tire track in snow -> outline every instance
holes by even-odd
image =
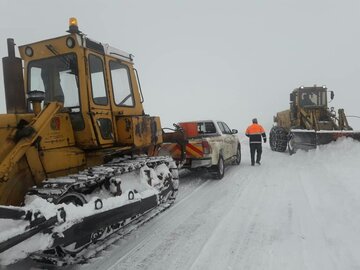
[[[301,257],[298,256],[298,251],[302,250],[299,243],[300,237],[293,228],[294,212],[293,210],[294,198],[291,192],[292,182],[288,174],[289,170],[282,170],[280,166],[286,166],[289,156],[271,152],[265,148],[265,153],[267,157],[267,163],[261,166],[258,172],[253,175],[257,177],[248,193],[242,199],[242,203],[253,211],[244,212],[242,216],[245,222],[238,221],[239,230],[238,235],[241,240],[233,244],[236,248],[228,263],[228,269],[239,269],[239,264],[241,269],[304,269],[304,263]],[[261,194],[255,200],[252,198],[256,191]]]
[[[162,239],[163,237],[159,235],[159,231],[164,230],[168,227],[168,221],[167,223],[168,216],[177,216],[177,208],[186,203],[193,197],[203,190],[205,186],[209,185],[219,184],[219,181],[211,181],[207,180],[199,186],[194,190],[191,190],[191,193],[187,195],[179,201],[175,202],[175,204],[155,219],[141,227],[140,227],[138,231],[145,231],[145,237],[142,235],[143,240],[141,242],[137,242],[136,236],[137,232],[135,232],[127,237],[118,241],[116,245],[120,248],[124,243],[127,240],[135,238],[134,241],[138,243],[134,246],[124,254],[120,254],[121,257],[117,256],[118,257],[117,261],[111,263],[111,266],[106,266],[106,268],[115,269],[129,269],[129,267],[133,267],[135,266],[128,265],[124,267],[118,265],[127,260],[133,256],[147,245],[151,242],[155,242],[159,239]],[[104,265],[96,267],[93,266],[91,269],[103,269]],[[180,223],[182,218],[183,217],[174,217]],[[112,249],[116,251],[116,246]],[[189,207],[184,205],[185,209]],[[112,257],[115,255],[111,255]],[[174,222],[174,220],[171,221]]]
[[[163,231],[163,235],[158,235],[153,238],[143,246],[137,252],[130,254],[121,261],[123,265],[112,268],[113,269],[188,269],[188,265],[197,258],[198,251],[201,247],[200,243],[206,241],[209,235],[218,222],[217,217],[224,215],[224,205],[229,206],[232,202],[232,197],[227,196],[230,190],[231,194],[235,191],[229,189],[226,184],[224,186],[224,181],[236,181],[238,186],[244,182],[244,178],[239,180],[232,177],[235,171],[229,170],[223,180],[219,180],[210,181],[206,188],[202,188],[195,196],[191,196],[182,202],[182,207],[177,210],[178,219],[166,221],[167,226],[167,230]],[[214,219],[209,221],[209,215]],[[164,266],[160,263],[164,260]],[[132,263],[136,261],[136,266]],[[240,186],[237,190],[241,190]]]
[[[127,252],[120,258],[110,267],[107,269],[110,270],[115,269],[120,263],[128,257],[137,252],[144,246],[155,239],[157,236],[156,234],[152,234],[150,235],[149,235],[134,247]],[[174,211],[183,203],[188,200],[191,196],[195,196],[198,191],[206,186],[209,182],[208,180],[204,182],[199,186],[192,192],[178,202],[177,202],[169,209],[168,210]],[[166,227],[166,223],[159,223],[162,224],[162,227]],[[162,229],[161,227],[157,227],[157,229]],[[162,216],[162,220],[166,217]]]
[[[223,218],[218,224],[208,240],[203,247],[197,259],[192,265],[190,269],[239,269],[236,262],[233,261],[234,257],[239,260],[238,256],[234,256],[237,254],[243,254],[242,250],[248,249],[256,227],[257,225],[257,213],[260,206],[259,199],[263,198],[264,190],[260,184],[261,174],[259,177],[255,172],[259,172],[260,168],[247,167],[237,173],[244,177],[244,173],[248,181],[245,187],[238,194],[232,206]],[[253,194],[253,190],[256,190],[256,195],[255,202],[249,207],[246,206],[246,201],[248,197],[248,194]],[[247,218],[238,220],[241,224],[237,223],[235,217],[239,215],[239,211],[247,214],[242,216]],[[218,247],[218,242],[223,244],[219,250]],[[246,270],[251,268],[242,268]],[[225,234],[221,233],[226,230]],[[224,243],[228,244],[224,247]]]
[[[243,192],[245,192],[249,185],[252,180],[249,175],[241,175],[244,180],[243,180],[242,184],[239,188],[237,193],[235,194],[237,199],[232,205],[226,212],[211,233],[209,238],[204,242],[199,253],[197,257],[190,266],[189,270],[198,269],[225,269],[223,265],[216,266],[216,262],[212,261],[204,265],[202,261],[208,262],[209,258],[212,258],[211,251],[208,249],[214,246],[213,242],[215,238],[222,234],[223,231],[226,230],[226,225],[238,211],[238,204],[236,204],[241,196]],[[247,170],[242,170],[237,172],[237,174],[243,174]],[[229,235],[229,231],[227,231],[227,235]],[[223,260],[219,263],[222,264]],[[219,249],[218,252],[222,252]],[[226,235],[223,236],[226,237]]]
[[[228,192],[230,187],[232,186],[230,196],[224,197],[223,196],[221,201],[220,199],[215,203],[211,205],[211,211],[207,211],[210,217],[217,217],[216,220],[212,220],[212,224],[208,226],[203,226],[199,229],[205,231],[202,236],[199,237],[195,234],[195,237],[199,238],[199,240],[196,247],[192,249],[193,256],[191,258],[183,256],[182,263],[178,264],[177,267],[170,269],[191,269],[191,267],[198,258],[201,253],[206,246],[213,233],[219,229],[219,225],[223,219],[233,208],[233,198],[238,197],[244,191],[251,180],[248,176],[244,175],[243,168],[235,167],[228,170],[226,173],[227,178],[222,180],[226,182],[221,183],[220,190],[215,190],[215,193]],[[209,219],[206,215],[204,219]],[[215,216],[214,213],[218,213]],[[186,261],[186,264],[183,263]]]
[[[337,268],[332,255],[327,244],[327,238],[324,229],[315,212],[313,206],[309,197],[309,194],[304,185],[304,175],[300,175],[295,179],[298,180],[294,183],[298,185],[298,190],[302,190],[304,195],[303,205],[299,206],[297,212],[301,213],[302,218],[298,220],[299,226],[304,235],[304,241],[302,241],[303,247],[304,257],[307,257],[307,267],[310,269],[326,269],[330,270],[332,269],[336,270]],[[305,203],[308,211],[303,211]],[[314,251],[321,251],[322,252],[316,252]]]

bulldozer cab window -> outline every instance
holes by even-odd
[[[100,57],[90,54],[89,57],[90,74],[92,90],[92,94],[94,103],[98,105],[107,105],[108,103],[108,99],[106,91],[104,72],[103,62]]]
[[[115,101],[116,105],[119,106],[125,106],[130,107],[134,106],[134,100],[133,93],[130,81],[129,71],[127,66],[115,61],[110,61],[110,66],[112,85]]]
[[[39,90],[45,92],[45,97],[44,104],[55,101],[64,103],[64,107],[79,107],[79,96],[76,57],[73,53],[69,55],[63,55],[45,59],[32,61],[28,66],[28,91]]]

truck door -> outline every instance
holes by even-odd
[[[90,90],[89,99],[90,113],[98,143],[100,145],[111,145],[114,143],[113,128],[111,108],[106,80],[105,81],[104,57],[101,55],[93,52],[89,52],[87,56],[89,64],[89,70],[88,83]]]
[[[223,122],[218,122],[218,125],[220,129],[223,134],[224,138],[224,147],[226,151],[226,155],[224,152],[224,157],[225,159],[229,159],[230,158],[236,154],[237,147],[236,143],[236,139],[234,135],[232,133],[229,127]]]

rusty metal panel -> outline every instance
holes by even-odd
[[[132,117],[119,117],[116,122],[119,141],[119,144],[126,145],[132,145],[137,148],[147,147],[148,146],[162,144],[162,131],[159,117],[141,116],[134,116]]]

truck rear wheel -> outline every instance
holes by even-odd
[[[214,169],[216,179],[222,179],[224,175],[225,171],[225,165],[223,157],[220,155],[219,157],[218,164],[214,166],[215,168],[214,167],[215,171]]]
[[[285,128],[275,126],[273,126],[270,132],[269,141],[271,149],[271,150],[279,152],[285,152],[287,147],[288,139],[288,133]]]

